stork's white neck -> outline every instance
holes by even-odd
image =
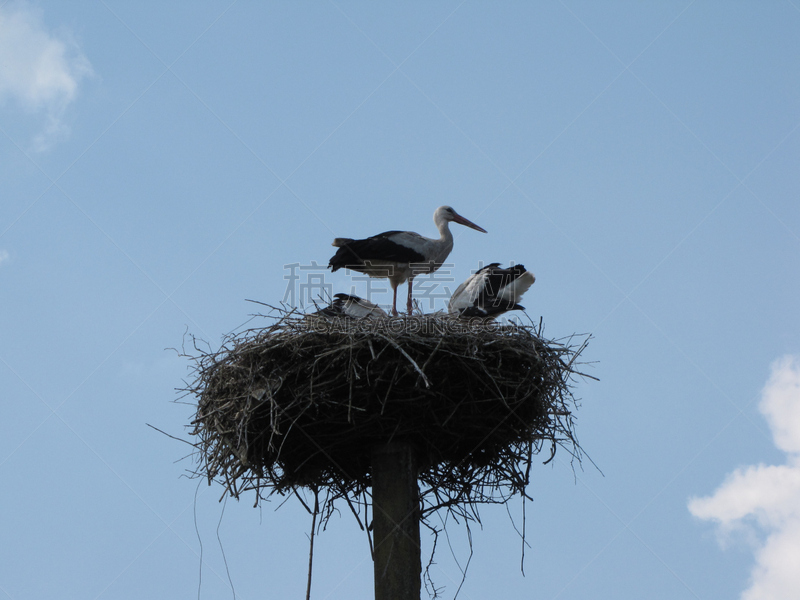
[[[450,230],[449,225],[449,221],[436,215],[434,222],[436,226],[439,231],[440,235],[439,241],[448,242],[452,245],[453,240],[453,236]]]
[[[439,216],[438,214],[434,219],[435,224],[441,235],[431,249],[432,251],[429,260],[439,264],[444,262],[452,250],[453,246],[453,236],[449,227],[449,220],[442,218],[435,218]]]

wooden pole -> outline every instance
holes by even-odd
[[[419,520],[419,495],[417,479],[418,469],[415,452],[409,443],[394,442],[373,450],[372,460],[373,470],[373,487],[372,491],[373,511],[375,600],[420,600],[421,588],[421,558]]]

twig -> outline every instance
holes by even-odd
[[[398,345],[397,343],[383,335],[384,334],[377,333],[377,336],[384,340],[391,345],[401,353],[412,365],[422,378],[427,388],[430,388],[430,383],[428,379],[423,371],[409,354]]]

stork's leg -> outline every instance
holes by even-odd
[[[396,284],[392,283],[393,291],[393,298],[392,315],[394,316],[398,316],[398,313],[396,308],[397,296],[397,288],[398,286]]]
[[[412,296],[413,280],[413,276],[408,279],[408,290],[407,311],[409,316],[412,315]]]

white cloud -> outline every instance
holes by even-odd
[[[0,104],[12,99],[26,112],[43,120],[40,132],[33,137],[33,150],[45,151],[70,132],[64,120],[66,110],[76,98],[81,80],[92,74],[92,68],[88,60],[68,34],[62,32],[59,37],[46,30],[39,11],[24,4],[12,3],[0,7]]]
[[[0,250],[0,265],[10,260],[10,254],[5,250]]]
[[[727,534],[739,530],[765,534],[763,541],[756,541],[755,557],[756,563],[751,574],[750,587],[741,594],[742,600],[779,600],[796,598],[800,587],[800,480],[800,357],[786,356],[773,364],[770,378],[763,390],[759,408],[769,423],[776,447],[787,453],[787,464],[778,466],[758,465],[734,470],[711,496],[690,499],[688,506],[691,513],[698,518],[715,522],[724,539]]]

